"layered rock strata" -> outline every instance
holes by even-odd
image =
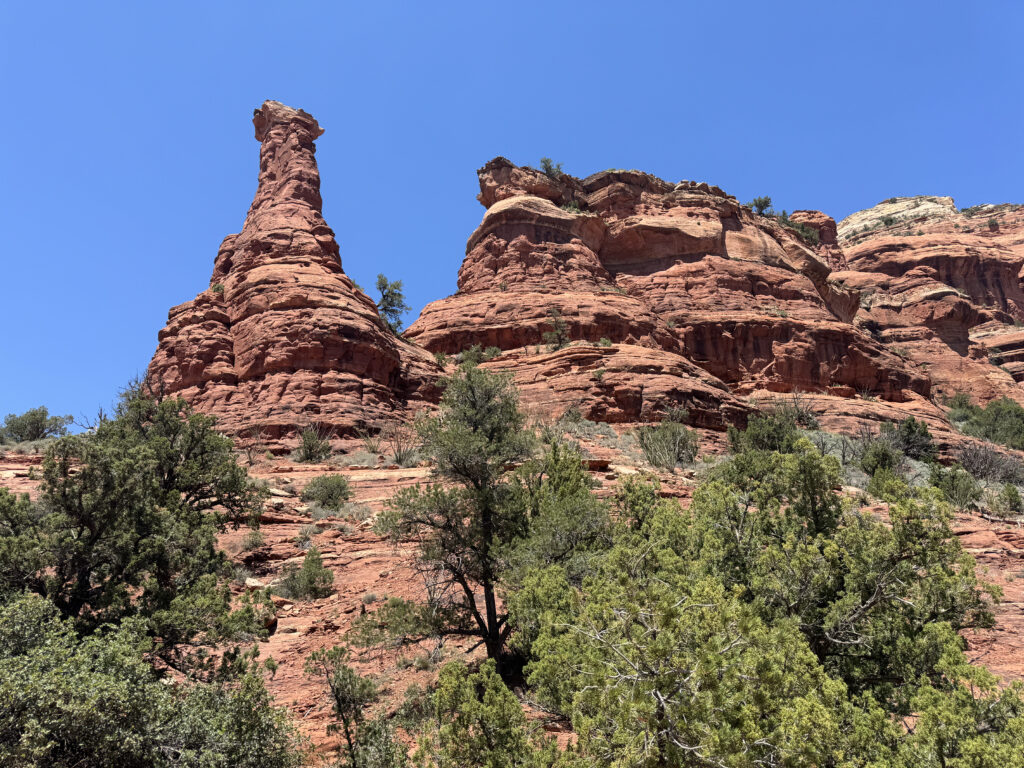
[[[404,413],[406,407],[435,398],[434,383],[440,370],[429,353],[390,334],[374,304],[344,272],[333,232],[324,219],[314,141],[324,132],[309,113],[270,100],[254,113],[255,137],[261,144],[258,188],[240,234],[226,236],[217,254],[209,288],[192,300],[171,309],[148,372],[151,382],[165,393],[185,396],[198,409],[218,416],[221,428],[232,434],[256,426],[266,438],[278,439],[310,426],[339,435]]]
[[[887,400],[899,401],[928,396],[929,379],[851,322],[859,307],[859,293],[832,277],[831,259],[802,242],[794,229],[755,214],[714,185],[689,181],[673,184],[637,171],[605,171],[583,179],[545,174],[498,157],[479,170],[480,200],[487,210],[478,229],[470,236],[455,295],[427,306],[407,334],[430,351],[456,353],[474,344],[497,347],[506,353],[492,365],[514,369],[518,382],[553,381],[552,366],[563,379],[562,389],[584,402],[593,418],[644,420],[674,404],[688,406],[700,423],[723,422],[746,409],[735,397],[758,390],[831,392],[849,397],[862,390]],[[623,361],[616,376],[646,394],[640,399],[622,396],[609,405],[600,386],[612,369],[602,363],[578,364],[579,357],[605,359]],[[818,212],[804,212],[803,221],[819,230],[819,247],[833,249],[835,264],[844,264],[832,220]],[[546,342],[562,326],[570,348],[546,352]],[[615,354],[592,351],[609,344]],[[709,390],[718,406],[707,400]]]
[[[1024,336],[1019,325],[1024,319],[1024,289],[1020,283],[1024,266],[1024,206],[988,205],[959,211],[950,197],[892,198],[871,209],[853,214],[839,223],[838,234],[850,268],[833,276],[861,294],[861,307],[854,322],[892,350],[925,371],[933,383],[933,397],[940,399],[965,391],[981,403],[1005,395],[1024,402],[1024,393],[1015,383],[1024,379]]]

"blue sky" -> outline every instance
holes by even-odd
[[[337,234],[346,271],[368,288],[379,271],[405,281],[413,318],[424,304],[453,292],[467,237],[480,221],[475,170],[497,154],[524,165],[549,155],[578,177],[609,167],[641,168],[667,179],[708,180],[743,200],[767,193],[780,209],[817,208],[839,218],[893,195],[951,194],[961,206],[988,202],[1023,201],[1024,3],[944,2],[670,2],[362,3],[334,2],[0,3],[0,83],[5,98],[0,127],[0,219],[4,309],[0,339],[0,416],[45,403],[54,413],[91,414],[148,363],[169,308],[205,289],[220,240],[240,228],[255,188],[259,154],[250,123],[252,110],[269,97],[309,110],[327,131],[318,143],[326,218]]]

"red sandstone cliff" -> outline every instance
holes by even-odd
[[[670,183],[637,171],[605,171],[581,180],[565,175],[555,178],[497,157],[480,170],[480,201],[487,209],[480,227],[470,236],[455,295],[427,306],[407,335],[431,351],[457,352],[474,344],[499,347],[506,353],[490,365],[513,370],[519,383],[533,395],[551,408],[577,400],[593,418],[628,421],[652,418],[671,405],[686,405],[700,425],[719,425],[740,415],[745,408],[734,396],[759,390],[835,392],[849,396],[863,390],[893,402],[928,396],[930,381],[852,322],[860,296],[832,278],[828,254],[844,265],[832,220],[820,213],[812,223],[824,232],[825,257],[805,245],[791,229],[753,213],[715,186],[693,182]],[[555,312],[576,344],[556,352],[540,351],[545,333],[553,330]],[[603,337],[611,347],[596,346]]]
[[[540,172],[497,157],[478,171],[484,219],[468,241],[455,295],[428,305],[406,334],[413,344],[389,334],[372,303],[343,272],[333,232],[322,218],[314,141],[323,132],[309,114],[269,101],[255,113],[256,138],[261,142],[259,186],[240,235],[227,236],[216,258],[210,289],[171,311],[149,371],[152,381],[217,416],[228,433],[255,426],[273,440],[312,424],[343,433],[398,417],[435,398],[440,370],[430,352],[457,353],[477,344],[502,350],[486,367],[513,372],[526,408],[556,415],[574,406],[591,419],[618,422],[657,420],[669,407],[686,406],[698,426],[717,428],[744,421],[752,406],[786,392],[803,391],[827,428],[848,432],[860,423],[916,415],[950,440],[956,438],[935,398],[966,390],[982,402],[1005,394],[1024,402],[1024,287],[1024,207],[1003,205],[958,212],[950,198],[895,198],[839,222],[818,211],[796,211],[790,220],[815,230],[819,243],[806,244],[796,230],[771,216],[759,216],[713,185],[686,181],[674,184],[637,171],[608,170],[583,179]],[[563,323],[569,346],[550,350],[544,336]]]
[[[924,368],[932,381],[935,397],[947,397],[961,390],[983,402],[1005,394],[1024,403],[1024,392],[1015,383],[1024,379],[1024,334],[1018,325],[1024,318],[1024,292],[1020,280],[1024,267],[1024,207],[1007,205],[983,206],[959,212],[949,197],[894,198],[848,217],[839,224],[838,233],[850,268],[833,276],[862,294],[861,303],[855,322],[893,350]]]
[[[439,370],[430,354],[390,334],[372,302],[344,273],[333,231],[324,220],[314,142],[323,132],[314,118],[307,113],[270,100],[254,113],[255,137],[261,143],[259,185],[240,234],[226,236],[217,255],[209,288],[191,301],[171,309],[149,369],[150,380],[168,394],[181,394],[201,410],[219,416],[221,427],[231,433],[257,425],[265,437],[275,439],[311,425],[341,433],[403,413],[408,403],[430,399]]]

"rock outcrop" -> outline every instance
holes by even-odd
[[[314,118],[307,113],[270,100],[254,113],[255,137],[261,144],[258,188],[240,234],[226,236],[217,254],[209,288],[191,301],[171,309],[149,369],[150,382],[165,393],[184,396],[200,410],[219,416],[220,427],[231,434],[256,426],[268,440],[284,438],[309,425],[338,435],[403,413],[407,406],[435,398],[434,382],[440,371],[430,354],[390,334],[373,303],[344,273],[333,231],[324,220],[314,142],[323,132]]]
[[[864,422],[887,420],[902,412],[924,418],[951,444],[957,439],[937,402],[962,390],[982,402],[1005,395],[1024,401],[1024,206],[996,205],[958,211],[950,197],[894,198],[837,222],[818,210],[795,211],[789,218],[758,215],[716,186],[691,180],[673,184],[640,171],[608,170],[580,179],[494,159],[478,171],[483,220],[469,237],[455,295],[429,304],[401,340],[387,330],[373,303],[344,273],[333,232],[323,220],[314,142],[323,133],[312,115],[268,101],[255,114],[256,139],[261,142],[259,186],[241,232],[223,240],[207,291],[172,310],[149,369],[150,381],[169,394],[181,394],[234,434],[257,426],[265,439],[286,441],[308,425],[342,435],[398,417],[435,400],[441,368],[431,353],[459,354],[474,345],[490,350],[485,367],[513,372],[526,409],[556,415],[575,408],[590,419],[623,423],[659,420],[670,408],[685,407],[695,425],[715,429],[743,422],[752,409],[788,392],[804,392],[824,424],[847,431]]]
[[[675,185],[639,171],[604,171],[583,179],[544,173],[497,158],[480,169],[480,202],[487,208],[481,226],[470,236],[455,295],[427,306],[407,335],[431,351],[456,353],[475,344],[500,348],[504,354],[491,365],[510,368],[524,386],[543,381],[564,393],[545,400],[564,404],[570,391],[592,417],[620,421],[647,420],[673,404],[687,406],[699,424],[721,424],[747,409],[734,396],[759,390],[829,392],[851,396],[862,390],[895,402],[929,395],[929,380],[851,322],[859,307],[859,293],[833,278],[830,263],[844,264],[832,219],[813,211],[799,220],[819,231],[820,248],[833,249],[834,259],[803,243],[796,231],[768,217],[757,216],[713,184],[687,181]],[[559,330],[571,346],[548,352],[540,347]],[[633,393],[608,391],[628,384]]]
[[[940,399],[964,391],[982,402],[1005,395],[1024,402],[1024,393],[1015,383],[1024,379],[1024,336],[1018,326],[1024,319],[1024,291],[1020,282],[1024,266],[1024,206],[991,205],[958,211],[950,197],[893,198],[871,209],[854,213],[839,223],[838,232],[849,267],[833,277],[861,293],[861,308],[854,322],[898,354],[925,371],[933,383],[933,396]]]

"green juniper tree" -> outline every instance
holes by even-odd
[[[50,416],[48,410],[44,405],[19,415],[9,413],[5,418],[3,425],[0,429],[0,443],[7,442],[19,443],[44,439],[50,437],[58,437],[67,434],[67,426],[72,420],[72,416]]]
[[[403,323],[402,316],[411,310],[410,306],[406,304],[403,288],[403,280],[389,281],[384,274],[379,274],[377,278],[376,287],[381,296],[377,304],[378,311],[386,324],[393,334],[397,335],[401,332]]]
[[[214,418],[193,412],[182,399],[154,400],[136,388],[125,393],[113,418],[102,419],[92,433],[63,437],[50,447],[44,459],[38,504],[0,493],[0,595],[29,591],[45,597],[83,633],[136,615],[159,641],[156,651],[167,663],[181,665],[194,658],[197,647],[236,635],[262,632],[260,614],[270,609],[260,594],[240,611],[231,611],[228,561],[216,544],[215,534],[227,526],[258,525],[266,491],[250,482],[244,469],[236,463],[230,440],[214,431]]]
[[[378,530],[397,539],[412,538],[419,542],[419,567],[431,575],[435,588],[433,600],[446,632],[479,636],[492,659],[500,656],[510,629],[498,607],[498,592],[504,555],[508,547],[526,535],[528,522],[525,510],[516,500],[509,478],[509,466],[525,460],[531,452],[531,438],[523,429],[524,420],[511,379],[468,364],[446,380],[439,416],[418,423],[423,452],[433,461],[435,475],[441,482],[425,487],[417,486],[398,492],[378,520]]]

